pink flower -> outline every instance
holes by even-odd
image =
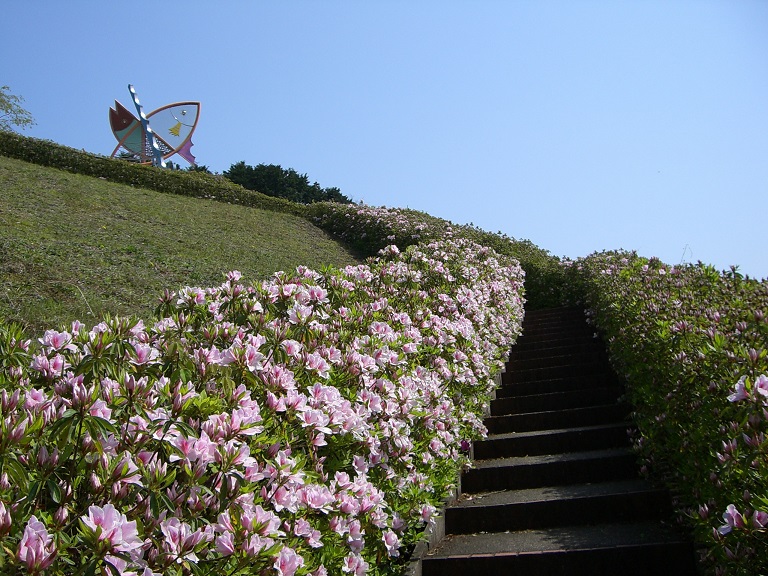
[[[736,384],[734,388],[734,392],[727,397],[730,402],[735,402],[748,399],[749,395],[746,389],[745,384],[746,377],[742,376]]]
[[[316,353],[312,353],[307,356],[306,363],[307,368],[316,372],[321,378],[326,379],[329,377],[330,366],[326,360]]]
[[[52,536],[48,534],[46,526],[33,515],[30,518],[26,526],[19,545],[17,556],[18,560],[22,562],[26,565],[28,571],[34,574],[41,572],[48,568],[56,558],[57,552]]]
[[[293,576],[298,569],[299,568],[304,565],[304,559],[291,548],[286,546],[281,549],[273,565],[275,569],[280,576]]]
[[[234,537],[233,533],[228,531],[216,537],[215,544],[215,550],[224,556],[232,555],[235,551]]]
[[[768,375],[763,374],[757,377],[754,384],[754,390],[763,397],[764,402],[768,401]]]
[[[96,534],[99,541],[108,541],[111,546],[111,550],[121,552],[129,552],[141,547],[143,543],[138,534],[136,521],[128,521],[126,516],[118,511],[112,504],[107,504],[102,508],[95,506],[90,506],[88,516],[82,516],[80,519],[83,524]]]
[[[173,557],[174,557],[177,563],[181,563],[186,559],[197,564],[198,558],[195,553],[195,549],[201,542],[209,542],[213,537],[213,531],[210,529],[206,530],[200,529],[193,531],[187,523],[180,521],[177,517],[173,517],[160,523],[160,527],[165,539],[163,543],[164,550]]]
[[[765,529],[768,525],[768,513],[763,511],[759,511],[755,510],[753,514],[753,524],[756,529]]]
[[[302,348],[302,344],[294,340],[288,339],[281,342],[281,345],[287,354],[295,358],[301,354]]]
[[[89,409],[89,415],[97,417],[107,420],[111,420],[112,411],[104,400],[98,399],[93,403]]]
[[[726,522],[726,524],[717,529],[721,535],[725,535],[731,532],[733,528],[743,528],[745,525],[745,521],[743,515],[736,509],[735,505],[731,504],[727,506],[726,510],[723,514],[723,518]]]
[[[134,346],[134,352],[133,357],[130,358],[130,363],[138,365],[144,365],[154,363],[160,355],[160,353],[157,349],[145,344],[139,343]]]
[[[399,556],[399,540],[396,534],[392,530],[388,530],[383,533],[382,540],[384,543],[390,556],[395,557]]]
[[[44,334],[43,338],[39,338],[39,342],[45,347],[47,347],[53,350],[60,350],[65,349],[71,351],[76,351],[77,347],[73,344],[71,344],[72,338],[71,334],[65,331],[63,332],[58,332],[54,330],[47,330]]]
[[[355,576],[363,576],[367,573],[368,566],[367,562],[360,556],[356,554],[351,554],[345,558],[342,570],[344,572],[353,574]]]
[[[10,531],[12,523],[10,512],[2,501],[0,501],[0,537],[7,535]]]

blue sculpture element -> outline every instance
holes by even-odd
[[[147,137],[147,140],[152,149],[153,155],[154,157],[152,162],[154,166],[164,167],[166,166],[163,154],[158,145],[155,135],[150,126],[147,118],[144,113],[141,105],[133,85],[129,84],[128,87],[137,110],[144,131]]]

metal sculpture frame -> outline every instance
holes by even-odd
[[[138,119],[124,106],[115,99],[115,108],[110,108],[109,116],[111,128],[118,143],[110,157],[115,157],[121,149],[138,158],[140,163],[164,167],[166,159],[178,154],[193,166],[197,164],[191,149],[193,145],[191,138],[199,122],[201,102],[191,101],[178,102],[163,106],[145,115],[134,87],[129,83],[128,88],[139,116]],[[154,118],[156,122],[172,122],[168,116],[177,122],[166,129],[170,136],[162,136],[150,126],[150,119]],[[184,123],[176,114],[185,118],[189,112],[191,117],[191,123]],[[171,137],[181,139],[174,143]]]

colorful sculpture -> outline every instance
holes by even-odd
[[[191,151],[193,145],[191,138],[199,119],[201,103],[192,101],[169,104],[144,115],[142,108],[133,86],[128,87],[140,118],[137,118],[116,99],[114,108],[110,108],[109,116],[111,128],[118,142],[111,156],[114,157],[122,151],[139,159],[141,163],[164,166],[166,160],[175,154],[179,155],[192,165],[196,165],[195,158]]]

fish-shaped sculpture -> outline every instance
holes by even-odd
[[[151,130],[155,135],[155,139],[164,160],[178,154],[191,164],[195,166],[195,158],[191,151],[193,144],[191,139],[198,122],[201,106],[200,102],[189,101],[169,104],[153,111],[146,115],[146,120],[151,121]],[[114,108],[110,108],[109,116],[111,128],[118,142],[111,156],[116,156],[121,148],[140,158],[143,163],[152,163],[153,152],[150,143],[139,119],[119,102],[116,99]]]

